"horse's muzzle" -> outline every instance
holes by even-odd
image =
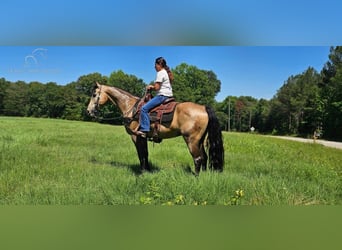
[[[87,110],[88,115],[94,118],[95,116],[96,118],[99,112],[97,111],[99,110],[94,109],[96,110]]]

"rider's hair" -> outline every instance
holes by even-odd
[[[162,57],[158,57],[155,61],[155,63],[161,66],[167,71],[169,78],[170,82],[172,83],[174,79],[174,77],[170,69],[167,64],[166,60]]]

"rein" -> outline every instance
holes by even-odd
[[[96,119],[97,120],[101,122],[102,121],[111,121],[118,120],[122,119],[122,116],[111,118],[106,118],[97,116]]]

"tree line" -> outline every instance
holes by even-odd
[[[323,138],[342,141],[342,46],[330,47],[329,59],[319,73],[314,68],[310,67],[301,74],[289,76],[271,100],[262,99],[258,100],[252,97],[239,96],[241,97],[228,96],[223,102],[217,104],[216,110],[222,112],[221,116],[225,117],[228,121],[225,127],[227,129],[229,123],[232,130],[243,131],[249,131],[251,127],[256,128],[259,132],[264,133],[299,135],[306,137],[311,136],[316,130]]]
[[[189,101],[214,107],[223,130],[247,132],[253,127],[260,133],[285,134],[311,136],[316,129],[327,139],[342,140],[342,46],[330,47],[328,60],[321,71],[317,72],[314,68],[310,67],[301,74],[290,76],[284,83],[271,100],[257,99],[250,96],[228,96],[221,103],[214,100],[221,87],[221,82],[213,71],[200,69],[195,66],[183,63],[172,69],[175,79],[173,83],[174,95],[178,102]],[[74,120],[90,121],[91,119],[86,112],[87,107],[94,83],[97,81],[101,83],[121,88],[137,96],[143,96],[146,84],[143,80],[119,70],[111,72],[110,76],[104,76],[97,72],[81,76],[75,81],[63,86],[53,82],[46,83],[34,82],[27,83],[22,81],[12,82],[8,81],[4,78],[0,78],[0,115],[55,118]],[[101,111],[99,122],[122,125],[123,120],[117,107],[113,105],[106,105]]]

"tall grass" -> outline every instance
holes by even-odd
[[[195,177],[191,172],[193,165],[192,159],[184,142],[181,137],[165,140],[160,144],[149,143],[149,153],[154,172],[140,174],[137,155],[132,142],[122,126],[113,126],[94,123],[47,119],[0,117],[0,204],[123,204],[208,205],[212,204],[225,205],[262,205],[342,204],[341,184],[341,169],[342,151],[315,144],[307,144],[250,134],[224,133],[225,165],[223,173],[201,172],[199,177]]]

